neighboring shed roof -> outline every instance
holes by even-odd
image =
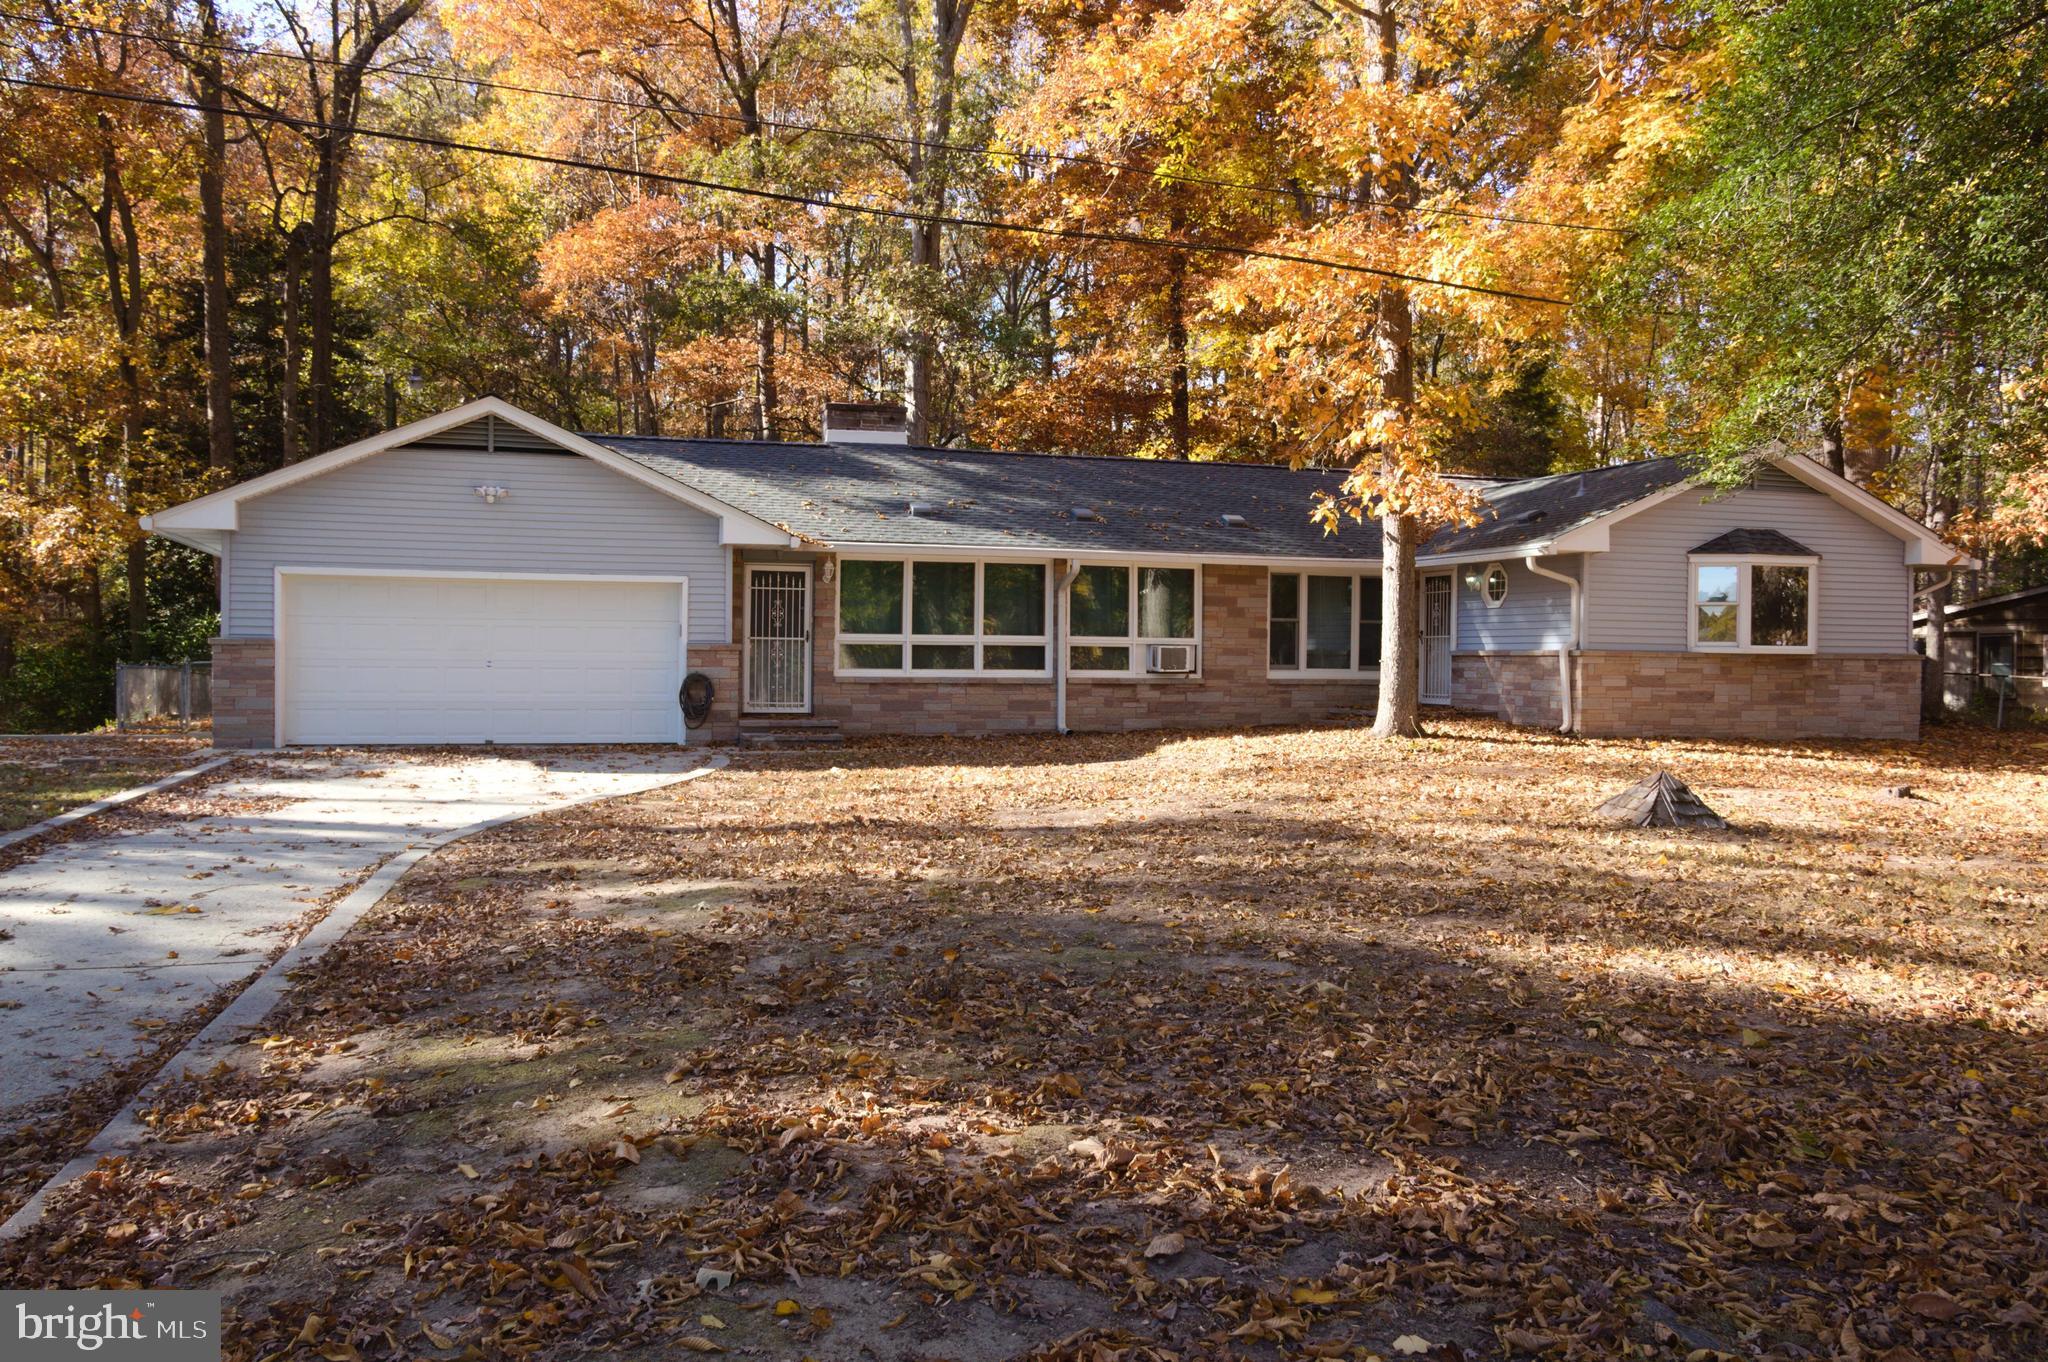
[[[1343,482],[1343,471],[1243,463],[1184,463],[1161,460],[930,448],[864,443],[806,444],[584,434],[584,438],[809,538],[833,544],[864,543],[963,549],[993,546],[1130,553],[1164,552],[1369,561],[1382,557],[1378,526],[1347,521],[1336,535],[1327,535],[1308,518],[1316,491],[1335,492]],[[1427,555],[1532,544],[1677,482],[1685,476],[1674,461],[1663,459],[1518,482],[1457,478],[1489,499],[1497,514],[1477,527],[1440,534],[1424,547]],[[1081,507],[1100,514],[1099,522],[1075,517]],[[1245,516],[1245,526],[1225,525],[1224,515]],[[912,501],[937,508],[913,516]]]
[[[1443,531],[1428,541],[1422,550],[1426,556],[1468,554],[1508,549],[1553,539],[1565,531],[1684,481],[1686,474],[1674,458],[1657,458],[1571,473],[1491,484],[1481,489],[1492,513],[1477,526]]]
[[[2044,622],[2048,622],[2048,584],[1979,598],[1968,602],[1948,605],[1943,612],[1948,619],[1962,618],[1977,613],[1994,611],[2017,618],[2037,614]],[[1927,623],[1927,611],[1923,608],[1915,612],[1913,619],[1916,627]]]
[[[1813,551],[1781,532],[1771,529],[1738,528],[1726,532],[1694,548],[1691,553],[1695,555],[1748,555],[1818,557]]]
[[[1158,460],[939,449],[860,443],[806,444],[585,435],[587,439],[809,538],[835,544],[864,543],[962,549],[994,546],[1139,554],[1161,552],[1352,560],[1380,557],[1378,526],[1347,522],[1336,535],[1327,535],[1308,518],[1314,491],[1337,491],[1345,475],[1339,471],[1237,463],[1183,463]],[[929,514],[910,515],[912,500],[937,507]],[[1244,527],[1225,526],[1224,514],[1245,516]],[[1097,511],[1100,521],[1076,519],[1080,507]]]

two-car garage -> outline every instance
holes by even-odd
[[[277,700],[279,738],[287,744],[678,742],[684,737],[677,692],[686,668],[687,580],[583,576],[415,575],[392,572],[282,571],[277,574]]]

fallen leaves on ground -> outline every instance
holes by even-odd
[[[998,1356],[1137,1362],[1223,1357],[2007,1357],[2041,1353],[2048,1236],[2036,1204],[2048,1167],[2042,744],[1945,733],[1920,746],[1583,743],[1455,719],[1424,741],[1385,745],[1348,731],[858,745],[745,759],[707,781],[513,824],[442,851],[309,971],[238,1066],[182,1079],[147,1116],[159,1142],[67,1190],[44,1225],[0,1255],[11,1285],[205,1285],[229,1291],[229,1357],[583,1358],[591,1355]],[[1607,828],[1589,810],[1653,765],[1672,766],[1737,826],[1712,835]]]

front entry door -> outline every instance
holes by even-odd
[[[747,567],[747,599],[744,685],[747,711],[759,713],[799,713],[809,711],[811,678],[810,571],[808,566]]]
[[[1421,616],[1421,634],[1419,700],[1429,704],[1447,704],[1451,703],[1453,579],[1449,574],[1424,576]]]

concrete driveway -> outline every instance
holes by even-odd
[[[195,794],[195,816],[61,844],[0,876],[0,1122],[11,1123],[47,1101],[153,1047],[153,1034],[227,985],[240,983],[263,968],[274,950],[296,937],[302,915],[409,845],[493,818],[531,813],[593,797],[633,793],[666,783],[702,760],[695,754],[580,749],[572,753],[268,755],[243,759],[226,780]]]

